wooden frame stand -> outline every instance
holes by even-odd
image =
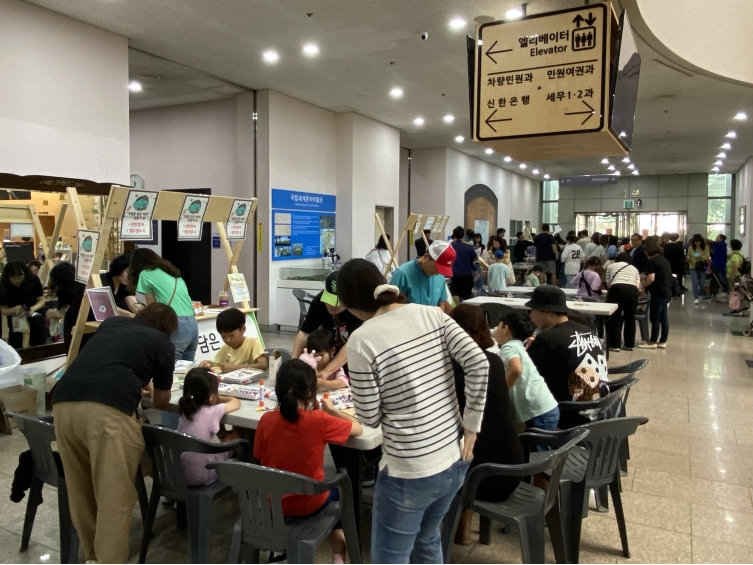
[[[380,230],[384,238],[390,253],[390,259],[383,274],[386,277],[389,272],[392,265],[398,266],[397,262],[395,258],[398,251],[407,234],[418,235],[423,238],[428,250],[429,244],[423,229],[431,230],[429,235],[439,239],[449,220],[449,215],[441,215],[412,213],[408,217],[399,237],[397,245],[393,247],[388,239],[380,218],[375,214],[376,220]],[[411,244],[414,237],[410,237]]]

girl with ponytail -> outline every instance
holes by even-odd
[[[277,373],[275,389],[278,405],[276,411],[265,413],[260,420],[254,437],[254,456],[264,466],[304,475],[319,481],[324,481],[324,449],[328,443],[344,444],[349,437],[361,435],[363,427],[355,418],[335,408],[330,398],[322,399],[320,411],[316,400],[317,384],[316,371],[302,360],[295,359],[284,362]],[[287,517],[308,517],[319,512],[331,502],[339,500],[337,489],[318,495],[288,495],[282,499],[283,514]],[[346,545],[342,529],[335,528],[330,537],[333,550],[333,563],[344,563]]]
[[[184,383],[184,394],[179,400],[180,419],[176,430],[204,441],[211,441],[220,432],[221,426],[220,421],[227,413],[240,409],[240,399],[218,395],[219,378],[207,368],[194,368],[187,373]],[[187,483],[191,486],[208,485],[217,480],[216,471],[205,468],[208,463],[227,460],[229,453],[214,454],[184,453],[180,458]],[[221,441],[226,442],[239,438],[235,431],[223,435]]]

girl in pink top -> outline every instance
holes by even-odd
[[[597,257],[590,257],[587,261],[584,269],[574,277],[569,286],[577,288],[577,294],[582,300],[587,301],[598,302],[602,293],[601,289],[602,281],[598,272],[601,266],[601,260]]]
[[[219,378],[207,368],[194,368],[187,373],[184,383],[184,395],[179,401],[180,416],[177,431],[205,441],[213,441],[221,428],[220,420],[228,413],[240,409],[240,399],[218,395]],[[217,480],[216,471],[205,468],[208,463],[227,460],[230,453],[216,454],[185,453],[180,457],[187,484],[191,486],[207,485]],[[239,438],[235,432],[224,434],[221,441],[226,442]]]

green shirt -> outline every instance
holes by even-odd
[[[402,264],[393,274],[389,283],[398,287],[401,293],[407,297],[410,303],[432,306],[436,306],[440,303],[448,300],[444,275],[427,276],[421,268],[416,259]]]
[[[523,343],[519,340],[511,340],[502,346],[498,352],[505,365],[505,369],[507,373],[509,361],[514,358],[520,358],[523,372],[510,391],[510,399],[514,409],[515,418],[518,423],[523,423],[554,409],[558,404],[527,352]]]
[[[740,271],[742,267],[744,259],[743,255],[738,251],[734,251],[728,260],[726,266],[727,275],[730,280],[732,275],[731,276],[732,264],[733,262],[737,263],[737,277],[740,277]],[[734,282],[733,280],[729,282]]]
[[[143,294],[150,294],[154,295],[157,302],[170,305],[176,313],[177,316],[187,316],[194,317],[195,315],[191,299],[188,292],[186,285],[182,278],[176,279],[161,269],[157,268],[152,270],[144,270],[140,274],[136,290]]]
[[[529,273],[529,274],[526,278],[526,282],[524,286],[532,287],[536,287],[540,286],[540,279],[533,273]]]

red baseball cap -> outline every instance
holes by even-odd
[[[429,248],[429,254],[436,264],[437,270],[442,276],[451,277],[453,274],[452,269],[452,265],[456,257],[455,251],[447,241],[441,240],[433,242]]]

